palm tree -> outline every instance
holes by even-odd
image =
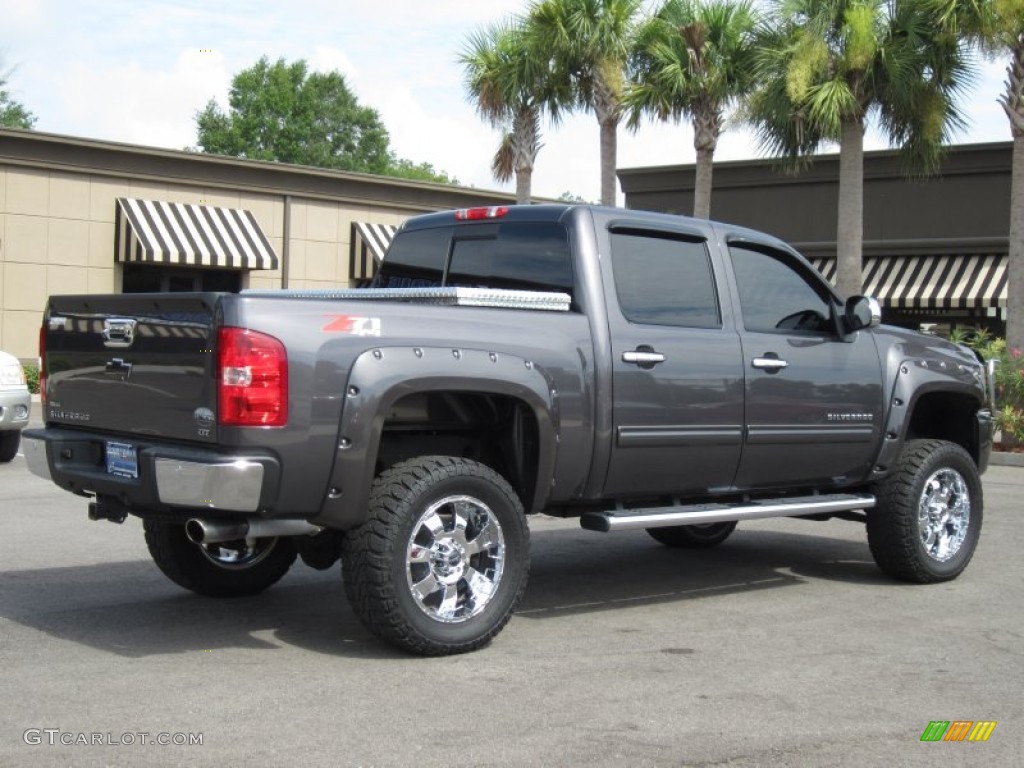
[[[503,183],[515,176],[517,203],[530,203],[533,168],[540,146],[540,117],[546,109],[556,122],[561,108],[549,74],[547,59],[532,53],[522,20],[515,18],[476,31],[471,36],[459,58],[465,69],[465,85],[482,117],[504,133],[492,165],[495,177]]]
[[[983,50],[994,56],[1006,55],[1009,59],[1005,89],[998,99],[1009,120],[1013,142],[1010,207],[1007,342],[1009,347],[1019,349],[1024,347],[1024,3],[1020,0],[926,0],[929,9],[937,14],[939,24],[951,34],[964,37],[980,45]]]
[[[667,0],[654,16],[640,26],[633,58],[633,81],[627,88],[625,102],[630,111],[629,126],[636,129],[643,114],[647,113],[658,119],[679,121],[687,115],[692,121],[696,154],[696,177],[693,216],[709,218],[712,187],[713,157],[724,126],[725,112],[732,102],[746,95],[753,82],[754,57],[751,38],[756,23],[750,0]]]
[[[600,127],[601,201],[603,205],[614,205],[616,200],[616,182],[617,128],[622,116],[622,101],[626,85],[626,72],[636,17],[642,0],[540,0],[531,6],[528,16],[528,26],[538,49],[550,57],[554,72],[561,73],[560,79],[571,86],[573,98],[578,106],[594,112]]]
[[[747,103],[748,117],[760,133],[763,148],[797,165],[808,160],[825,142],[838,142],[840,151],[837,244],[837,289],[845,295],[861,292],[863,236],[863,144],[866,125],[873,116],[892,143],[902,148],[910,173],[934,172],[951,132],[964,124],[956,109],[956,98],[968,80],[962,47],[953,36],[937,33],[919,0],[772,0],[769,24],[761,29],[757,46],[759,85]]]

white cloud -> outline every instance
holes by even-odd
[[[349,79],[358,75],[358,71],[344,51],[336,47],[324,45],[316,45],[313,50],[313,54],[307,58],[310,69],[316,72],[326,73],[337,71]]]
[[[195,143],[195,115],[212,97],[225,104],[230,77],[225,67],[224,56],[216,51],[207,52],[191,48],[180,52],[171,71],[148,70],[136,61],[108,69],[99,69],[87,63],[76,63],[69,68],[57,88],[66,116],[76,127],[75,134],[130,143],[179,149]]]
[[[1004,82],[1006,75],[1006,61],[986,61],[981,65],[979,81],[965,110],[969,125],[967,136],[961,140],[973,142],[1008,141],[1012,139],[1008,119],[997,99],[1004,93]]]
[[[3,11],[5,31],[9,34],[13,32],[20,33],[40,25],[50,9],[48,0],[14,0],[6,3]]]

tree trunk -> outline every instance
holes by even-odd
[[[710,219],[714,150],[698,149],[696,153],[695,183],[693,216],[697,218]]]
[[[1007,346],[1011,349],[1024,349],[1024,45],[1018,45],[1013,51],[1013,60],[1007,71],[1006,92],[1001,102],[1010,120],[1013,138],[1008,264],[1007,328],[1006,333]]]
[[[836,287],[841,296],[846,297],[860,293],[862,288],[863,212],[863,152],[864,130],[861,119],[843,121],[841,130],[839,170],[837,245],[837,276]]]
[[[720,110],[713,105],[704,104],[695,110],[692,122],[694,131],[694,148],[696,152],[694,202],[693,217],[707,219],[710,215],[713,184],[713,158],[722,129],[723,122]]]
[[[532,187],[532,174],[539,147],[539,117],[536,109],[531,106],[525,106],[519,111],[514,122],[511,136],[512,160],[516,178],[516,196],[517,204],[527,204],[531,203]]]
[[[1007,349],[1012,357],[1015,350],[1024,349],[1024,127],[1014,124],[1013,135],[1008,261],[1007,313],[1006,334]],[[1024,434],[1003,428],[1001,438],[1004,447],[1020,446],[1024,442]],[[1016,402],[1009,398],[1011,404],[1021,407],[1024,403]],[[997,406],[1006,404],[997,402]]]
[[[1007,346],[1012,349],[1024,349],[1024,131],[1014,130],[1012,164],[1008,265],[1007,330],[1006,334]]]
[[[530,204],[531,200],[532,168],[517,169],[516,176],[516,203],[523,205]]]
[[[601,201],[602,205],[615,206],[617,198],[616,164],[617,160],[617,130],[621,115],[621,104],[617,89],[599,73],[594,82],[593,107],[599,125],[600,135]]]
[[[600,121],[600,152],[601,174],[601,205],[615,206],[617,195],[616,163],[617,155],[617,133],[618,121],[617,117],[612,117]]]

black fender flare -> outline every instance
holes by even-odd
[[[538,424],[539,452],[537,459],[537,480],[532,499],[523,500],[528,512],[541,510],[548,495],[555,468],[559,422],[557,394],[549,378],[539,366],[524,357],[487,350],[444,347],[403,346],[374,348],[363,353],[352,364],[346,386],[336,445],[336,454],[329,484],[317,523],[339,529],[356,527],[367,519],[369,498],[386,413],[397,401],[411,394],[448,391],[504,395],[524,401],[533,413]]]
[[[966,371],[958,369],[955,373],[945,368],[933,368],[933,364],[925,358],[909,358],[900,362],[895,371],[881,447],[876,457],[871,479],[876,481],[889,474],[899,456],[907,437],[906,433],[916,406],[921,397],[933,392],[944,392],[967,396],[978,401],[980,410],[982,408],[984,391],[980,384]]]

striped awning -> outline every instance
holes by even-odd
[[[1007,303],[1007,257],[1003,254],[976,255],[946,255],[868,257],[863,260],[863,293],[876,297],[883,305],[903,309],[1005,307]],[[817,258],[810,261],[829,281],[834,282],[836,273],[836,260],[831,258]]]
[[[398,227],[390,225],[355,222],[352,224],[350,258],[350,275],[353,280],[363,283],[368,283],[373,277]]]
[[[232,269],[277,269],[278,258],[252,213],[246,210],[118,197],[115,218],[115,256],[117,261]]]

